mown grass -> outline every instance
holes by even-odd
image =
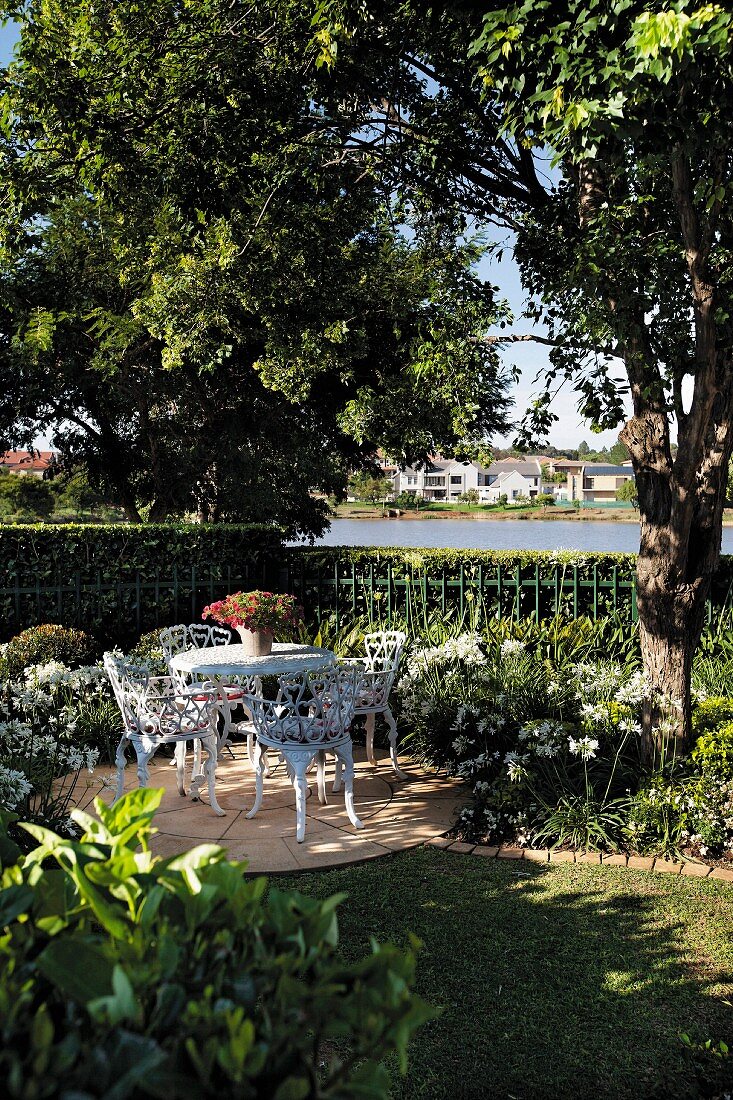
[[[542,866],[465,857],[423,849],[355,867],[288,878],[287,885],[317,897],[347,890],[350,899],[341,908],[341,951],[349,958],[367,951],[370,937],[403,943],[408,929],[423,940],[416,987],[423,997],[444,1009],[439,1019],[423,1028],[413,1041],[407,1078],[394,1073],[396,1098],[640,1098],[722,1096],[733,1084],[733,1061],[693,1053],[679,1038],[685,1032],[696,1042],[724,1039],[733,1050],[733,889],[725,884],[568,864]]]

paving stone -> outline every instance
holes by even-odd
[[[709,877],[718,881],[723,881],[733,883],[733,869],[730,869],[718,867],[714,867],[711,872]]]
[[[480,844],[475,847],[473,854],[486,858],[495,858],[498,854],[499,850],[499,846],[493,846]]]
[[[525,849],[524,856],[525,860],[541,863],[545,863],[549,862],[550,854],[548,849]]]
[[[503,859],[520,860],[524,858],[524,849],[518,847],[506,846],[501,846],[497,854],[498,858]]]
[[[655,862],[654,869],[657,872],[680,875],[682,869],[682,863],[678,861],[668,860],[661,858],[656,858]]]
[[[646,871],[650,871],[654,869],[655,861],[655,857],[633,855],[628,857],[628,867],[631,869]],[[607,862],[604,858],[604,863]]]
[[[452,838],[443,836],[435,836],[427,842],[428,846],[443,849],[450,847],[454,842]]]
[[[462,854],[469,854],[474,851],[475,845],[459,841],[455,841],[450,846],[450,851]]]
[[[689,877],[693,877],[704,878],[709,876],[711,869],[709,865],[697,862],[687,861],[682,866],[682,874]]]
[[[550,860],[552,863],[571,862],[575,862],[575,852],[568,850],[550,850]]]
[[[627,866],[627,858],[625,854],[617,853],[608,854],[604,853],[602,857],[602,864],[610,866],[623,867]]]
[[[601,853],[589,851],[585,852],[577,851],[575,853],[575,859],[576,863],[599,865],[601,864]]]

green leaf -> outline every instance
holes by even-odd
[[[91,1000],[112,993],[113,964],[100,946],[75,937],[58,937],[49,943],[39,956],[36,963],[38,970],[66,996],[85,1005]]]

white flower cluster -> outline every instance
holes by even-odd
[[[584,761],[595,757],[599,746],[599,741],[585,736],[577,740],[571,737],[568,740],[569,750],[571,754],[580,756]]]
[[[573,568],[574,567],[580,567],[586,564],[588,559],[585,555],[573,548],[558,546],[552,553],[549,560],[552,564]]]
[[[651,697],[650,686],[644,673],[638,670],[627,681],[619,686],[615,694],[615,701],[620,704],[632,707],[640,706]]]
[[[502,658],[507,659],[515,658],[524,652],[524,644],[518,639],[506,638],[501,644],[500,650]]]
[[[21,771],[6,767],[0,763],[0,808],[9,811],[15,810],[32,791],[32,785]]]
[[[518,732],[518,740],[525,743],[527,749],[534,753],[539,757],[551,758],[556,756],[566,741],[566,731],[562,723],[546,719],[527,722]]]
[[[50,661],[26,668],[22,679],[6,685],[6,694],[0,705],[5,720],[0,721],[0,808],[14,810],[34,790],[34,801],[57,797],[53,785],[56,778],[86,769],[91,774],[98,763],[99,750],[76,744],[74,739],[80,701],[109,693],[109,686],[103,667],[89,666],[72,670],[59,661]]]
[[[571,674],[575,697],[580,701],[587,703],[599,701],[607,701],[616,698],[623,676],[621,666],[614,662],[600,660],[591,662],[579,663],[574,669]]]

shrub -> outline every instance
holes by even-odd
[[[715,696],[697,702],[692,715],[692,728],[694,736],[699,737],[715,730],[721,726],[733,721],[733,698],[721,696]]]
[[[73,668],[89,663],[97,654],[98,646],[93,638],[81,630],[54,624],[43,624],[26,629],[11,639],[0,656],[0,680],[10,680],[19,678],[27,667],[52,661],[57,661]]]
[[[245,879],[245,865],[227,861],[224,849],[206,844],[175,858],[159,859],[150,852],[151,825],[162,791],[136,789],[110,809],[97,801],[98,821],[77,811],[73,812],[84,835],[76,842],[32,826],[27,828],[41,845],[25,859],[4,869],[0,910],[6,931],[0,942],[0,1076],[5,1081],[4,1095],[13,1098],[60,1096],[188,1097],[387,1097],[390,1080],[382,1056],[396,1050],[404,1073],[410,1032],[435,1014],[410,991],[415,969],[415,942],[405,951],[373,942],[370,955],[350,964],[339,959],[337,910],[343,895],[321,901],[267,887],[265,878]]]
[[[692,753],[692,758],[698,766],[702,772],[715,775],[721,779],[733,779],[733,721],[729,721],[712,729],[707,729],[697,740]],[[729,708],[733,710],[733,700],[728,700]]]

